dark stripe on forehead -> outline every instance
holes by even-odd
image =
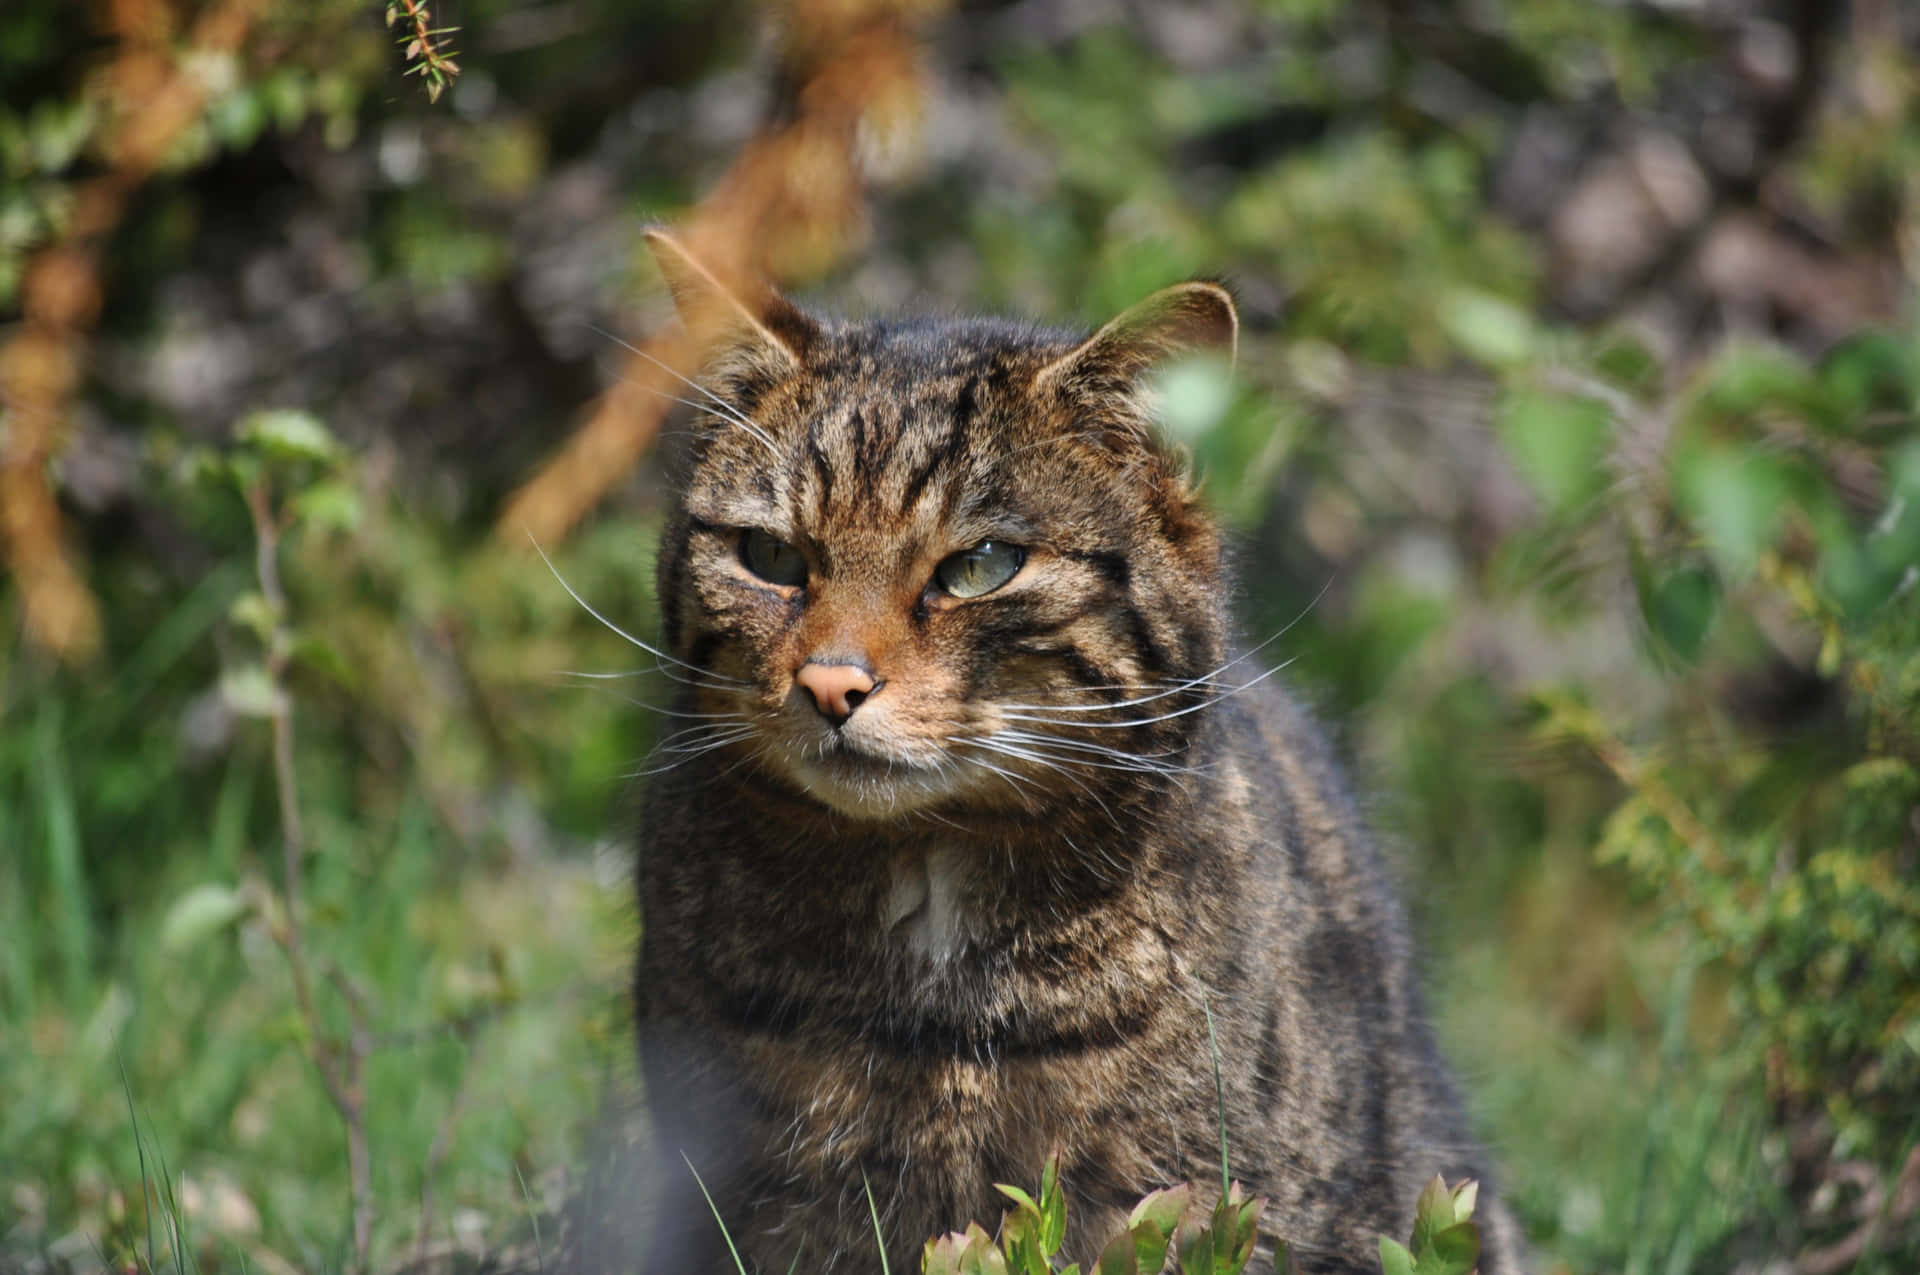
[[[896,408],[895,412],[877,418],[868,432],[865,447],[858,459],[871,485],[877,485],[879,477],[885,472],[901,439],[910,426],[902,412]]]
[[[720,385],[718,397],[741,416],[751,420],[767,393],[775,384],[773,376],[763,373],[743,373]],[[725,420],[724,413],[718,419]]]
[[[833,486],[833,474],[831,465],[818,440],[818,417],[810,424],[807,442],[807,453],[818,479],[819,497],[818,506],[822,513],[831,499]]]
[[[928,457],[909,479],[904,489],[899,511],[903,514],[914,507],[928,483],[942,467],[959,462],[969,449],[971,426],[977,406],[978,377],[970,377],[962,388],[950,417],[948,430],[940,442],[930,449]]]
[[[867,424],[864,411],[856,404],[851,411],[850,424],[853,436],[852,447],[852,458],[857,473],[860,469],[862,458],[867,448]]]

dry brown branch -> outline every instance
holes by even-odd
[[[71,221],[60,240],[40,250],[28,266],[22,285],[23,321],[0,351],[0,409],[6,421],[4,454],[0,454],[0,544],[23,599],[27,632],[35,643],[69,661],[83,661],[97,651],[102,631],[98,608],[66,546],[61,519],[47,471],[63,445],[68,406],[78,383],[89,331],[102,306],[97,254],[123,215],[128,199],[160,163],[178,135],[198,117],[205,103],[205,83],[185,69],[190,57],[173,55],[167,48],[179,23],[169,0],[116,0],[104,8],[107,33],[118,40],[118,52],[101,81],[108,131],[101,149],[108,169],[79,187]],[[262,0],[223,0],[206,9],[187,36],[186,47],[194,55],[231,52],[240,45]]]
[[[738,281],[790,279],[819,271],[835,261],[861,229],[863,156],[880,138],[894,144],[912,133],[922,107],[916,38],[918,24],[945,5],[946,0],[776,0],[772,7],[784,30],[786,82],[797,85],[790,108],[750,141],[727,174],[679,229],[689,248],[716,271]],[[652,441],[672,401],[663,394],[685,395],[675,378],[693,375],[700,353],[684,333],[675,328],[653,336],[629,358],[620,383],[596,402],[588,419],[538,474],[515,494],[497,525],[501,535],[512,544],[557,541],[627,474]]]

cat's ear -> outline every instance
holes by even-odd
[[[798,368],[820,331],[816,322],[761,281],[740,278],[702,260],[677,237],[660,229],[647,230],[644,238],[670,290],[681,320],[700,348],[711,355],[722,352],[751,358],[755,355]]]
[[[1145,372],[1182,355],[1210,352],[1224,354],[1230,364],[1237,352],[1238,319],[1231,295],[1218,283],[1195,281],[1167,287],[1124,311],[1075,348],[1039,372],[1038,383],[1110,391],[1131,389]]]

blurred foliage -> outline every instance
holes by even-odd
[[[1247,324],[1234,386],[1197,367],[1168,374],[1167,424],[1238,531],[1248,627],[1322,708],[1405,855],[1445,1032],[1548,1270],[1908,1272],[1920,1262],[1920,992],[1920,339],[1911,304],[1920,220],[1920,29],[1904,5],[1769,1],[1595,6],[1582,0],[1211,0],[1181,5],[966,5],[930,43],[929,152],[879,192],[861,261],[820,284],[830,302],[1008,310],[1092,324],[1168,281],[1217,273],[1237,288]],[[164,1148],[204,1268],[333,1269],[347,1262],[348,1183],[338,1118],[305,1061],[309,1038],[264,917],[229,906],[248,882],[278,885],[279,822],[268,733],[247,714],[264,629],[247,508],[204,470],[315,420],[343,441],[279,555],[302,659],[290,664],[311,946],[368,999],[376,1262],[491,1243],[547,1210],[602,1088],[624,1084],[624,777],[645,753],[662,690],[533,556],[492,544],[485,525],[604,381],[611,331],[637,337],[664,313],[637,244],[642,222],[689,204],[781,97],[745,4],[674,0],[462,3],[458,77],[437,106],[415,87],[375,5],[266,3],[242,51],[192,63],[208,97],[106,244],[103,311],[52,477],[106,622],[96,663],[57,669],[24,642],[12,583],[0,600],[0,1211],[0,1261],[147,1258],[143,1149]],[[78,190],[103,164],[114,108],[88,6],[20,0],[0,10],[0,322],[12,323],[30,261],[70,229]],[[646,635],[660,475],[649,469],[553,554],[556,570],[613,623]],[[328,989],[321,1029],[349,1032],[349,1004]],[[574,690],[565,670],[634,675]]]

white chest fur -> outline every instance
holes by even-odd
[[[903,855],[893,864],[891,884],[882,904],[883,922],[895,939],[930,960],[943,963],[958,954],[972,933],[964,858],[954,850],[938,848],[926,852]]]

